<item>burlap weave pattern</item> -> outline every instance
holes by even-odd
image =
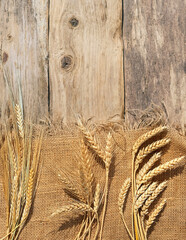
[[[42,165],[39,183],[31,215],[27,224],[20,235],[20,239],[34,239],[38,240],[43,239],[65,239],[73,240],[77,233],[80,226],[76,221],[63,224],[63,215],[51,218],[50,215],[58,208],[67,204],[72,201],[64,192],[58,174],[60,174],[60,169],[64,169],[68,166],[72,166],[71,171],[77,165],[76,156],[79,146],[79,140],[77,136],[72,136],[69,134],[63,134],[60,136],[49,136],[44,138],[42,147],[41,158]],[[133,145],[137,138],[148,130],[130,130],[117,132],[113,135],[115,143],[114,146],[114,155],[113,162],[111,166],[109,198],[103,233],[103,240],[114,240],[129,239],[119,214],[117,202],[119,192],[123,182],[127,177],[131,177],[131,150]],[[150,233],[149,238],[159,240],[163,239],[170,240],[186,239],[185,221],[186,217],[186,210],[185,193],[184,188],[186,181],[186,173],[183,167],[161,175],[159,179],[169,179],[168,186],[161,196],[167,198],[167,205],[157,222]],[[171,138],[171,143],[162,156],[161,163],[171,160],[182,155],[186,155],[186,138],[178,134],[176,130],[170,129],[167,136]],[[6,234],[6,216],[4,196],[3,192],[2,177],[0,183],[0,238]],[[99,163],[95,161],[93,168],[97,181],[104,182],[104,170]],[[125,211],[125,217],[127,224],[131,227],[131,194],[129,194]]]

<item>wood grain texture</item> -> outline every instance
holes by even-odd
[[[4,113],[7,108],[7,102],[10,98],[8,88],[4,82],[3,77],[3,69],[5,70],[12,85],[13,91],[17,99],[18,85],[18,77],[21,82],[24,102],[25,112],[35,120],[47,115],[48,109],[48,41],[48,0],[43,0],[39,1],[35,0],[28,1],[16,0],[6,0],[0,1],[0,53],[0,80],[1,92],[0,99],[1,117],[4,118]]]
[[[86,118],[93,117],[97,120],[104,120],[115,114],[121,115],[123,110],[124,95],[123,84],[123,52],[122,29],[122,1],[118,0],[101,0],[95,1],[89,0],[85,1],[75,0],[57,0],[50,2],[50,29],[49,38],[50,74],[51,112],[54,119],[62,118],[66,121],[74,120],[75,114],[81,114]]]
[[[186,123],[186,83],[184,69],[184,35],[185,31],[184,26],[184,21],[185,17],[184,10],[184,2],[181,0],[160,1],[152,0],[148,1],[140,0],[130,0],[124,1],[124,50],[126,99],[126,110],[136,109],[139,110],[143,110],[149,106],[152,101],[154,103],[167,110],[167,116],[171,122],[181,123],[183,128]]]

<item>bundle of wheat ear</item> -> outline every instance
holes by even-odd
[[[108,133],[106,141],[106,146],[104,149],[98,142],[94,135],[85,127],[80,119],[78,121],[78,126],[82,134],[81,149],[81,156],[79,156],[79,170],[72,176],[69,171],[67,175],[64,171],[61,177],[64,187],[65,192],[69,194],[72,198],[73,195],[74,201],[69,205],[67,205],[55,211],[52,215],[53,216],[60,213],[68,214],[67,218],[76,216],[81,215],[85,215],[81,225],[79,232],[75,238],[76,240],[81,239],[102,239],[102,233],[104,224],[104,220],[107,206],[108,191],[109,181],[109,170],[111,162],[112,156],[112,146],[111,139],[112,137],[110,132]],[[94,183],[96,182],[95,177],[93,173],[91,163],[95,157],[93,152],[101,158],[105,165],[105,184],[102,188],[99,183]],[[103,205],[102,212],[102,218],[100,222],[100,205]],[[92,230],[95,223],[97,225],[94,233]],[[104,188],[103,195],[100,190]],[[68,215],[71,213],[73,215]]]
[[[2,161],[4,177],[3,181],[4,185],[4,189],[5,197],[7,208],[7,235],[0,240],[7,238],[13,240],[18,239],[20,233],[28,217],[33,200],[36,188],[37,177],[41,146],[42,138],[42,131],[40,131],[38,137],[36,137],[33,144],[32,129],[32,125],[24,123],[23,115],[23,111],[18,103],[13,109],[12,118],[12,122],[6,126],[5,139],[2,149]]]
[[[174,159],[170,161],[153,168],[154,164],[161,158],[161,149],[170,143],[170,139],[164,138],[161,139],[148,144],[149,140],[153,139],[153,137],[158,137],[162,133],[167,131],[167,127],[161,126],[146,133],[140,137],[135,143],[132,150],[132,183],[130,178],[126,179],[120,191],[118,201],[119,211],[128,234],[131,239],[146,240],[148,236],[148,231],[155,221],[157,217],[163,209],[166,203],[166,199],[163,199],[159,204],[156,209],[149,214],[149,209],[154,201],[159,195],[167,186],[167,181],[159,183],[158,181],[153,181],[154,177],[171,169],[184,165],[185,161],[185,157],[183,156]],[[132,184],[132,233],[130,232],[128,227],[125,221],[124,214],[124,206],[126,199],[126,197],[130,187]],[[145,159],[148,160],[144,165],[143,162]]]

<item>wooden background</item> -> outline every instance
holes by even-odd
[[[128,111],[143,110],[153,103],[163,108],[171,122],[179,123],[185,128],[186,120],[186,83],[185,76],[186,66],[184,62],[184,39],[185,29],[184,23],[185,17],[183,0],[169,0],[165,1],[159,0],[99,0],[28,0],[0,0],[0,114],[3,119],[9,98],[8,89],[3,78],[3,69],[7,74],[16,95],[18,89],[18,78],[21,82],[26,113],[32,114],[33,119],[37,120],[49,117],[54,120],[73,121],[77,113],[83,114],[85,118],[93,117],[97,120],[104,120],[116,114],[123,118]]]

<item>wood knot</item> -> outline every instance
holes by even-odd
[[[12,40],[12,35],[11,34],[7,34],[7,40],[10,40],[8,41]]]
[[[5,52],[3,52],[2,61],[4,63],[6,63],[8,59],[8,54]]]
[[[69,71],[73,66],[73,60],[72,56],[68,55],[66,56],[64,56],[61,60],[61,68],[67,71]]]
[[[73,28],[77,27],[79,24],[79,20],[74,17],[72,17],[69,22]]]

